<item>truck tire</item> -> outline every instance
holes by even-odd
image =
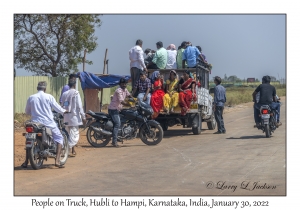
[[[216,127],[216,122],[215,117],[213,112],[211,116],[211,121],[209,122],[207,122],[207,126],[209,130],[214,130]]]
[[[200,114],[198,113],[196,117],[198,118],[198,126],[196,127],[192,127],[192,131],[194,135],[198,135],[201,134],[202,126],[202,119]]]

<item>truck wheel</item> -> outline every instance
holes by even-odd
[[[200,114],[198,112],[197,116],[198,120],[198,126],[196,128],[192,127],[192,131],[194,135],[198,135],[201,134],[202,126],[202,119]]]
[[[214,130],[216,127],[216,122],[215,117],[213,112],[211,116],[211,121],[209,122],[207,122],[207,126],[209,130]]]

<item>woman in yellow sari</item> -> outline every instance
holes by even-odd
[[[175,70],[171,70],[169,75],[169,79],[167,80],[166,81],[166,93],[163,98],[164,109],[167,113],[172,112],[170,113],[174,112],[174,108],[178,105],[179,98],[178,87],[178,83],[177,74]]]

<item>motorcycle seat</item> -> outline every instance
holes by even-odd
[[[29,127],[30,126],[34,127],[34,128],[39,130],[45,128],[45,125],[41,123],[37,122],[30,121],[26,121],[25,123],[25,127]]]
[[[96,115],[101,115],[110,116],[106,113],[100,112],[95,112]]]

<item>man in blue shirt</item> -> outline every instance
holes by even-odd
[[[185,49],[182,55],[182,67],[185,68],[185,61],[187,64],[188,68],[196,68],[197,60],[198,59],[200,59],[201,52],[189,42],[188,41],[184,48]]]
[[[213,134],[225,134],[226,132],[224,125],[223,115],[224,105],[226,101],[226,89],[221,85],[221,78],[217,76],[214,79],[214,83],[216,84],[214,92],[214,102],[213,109],[217,123],[218,131]]]

